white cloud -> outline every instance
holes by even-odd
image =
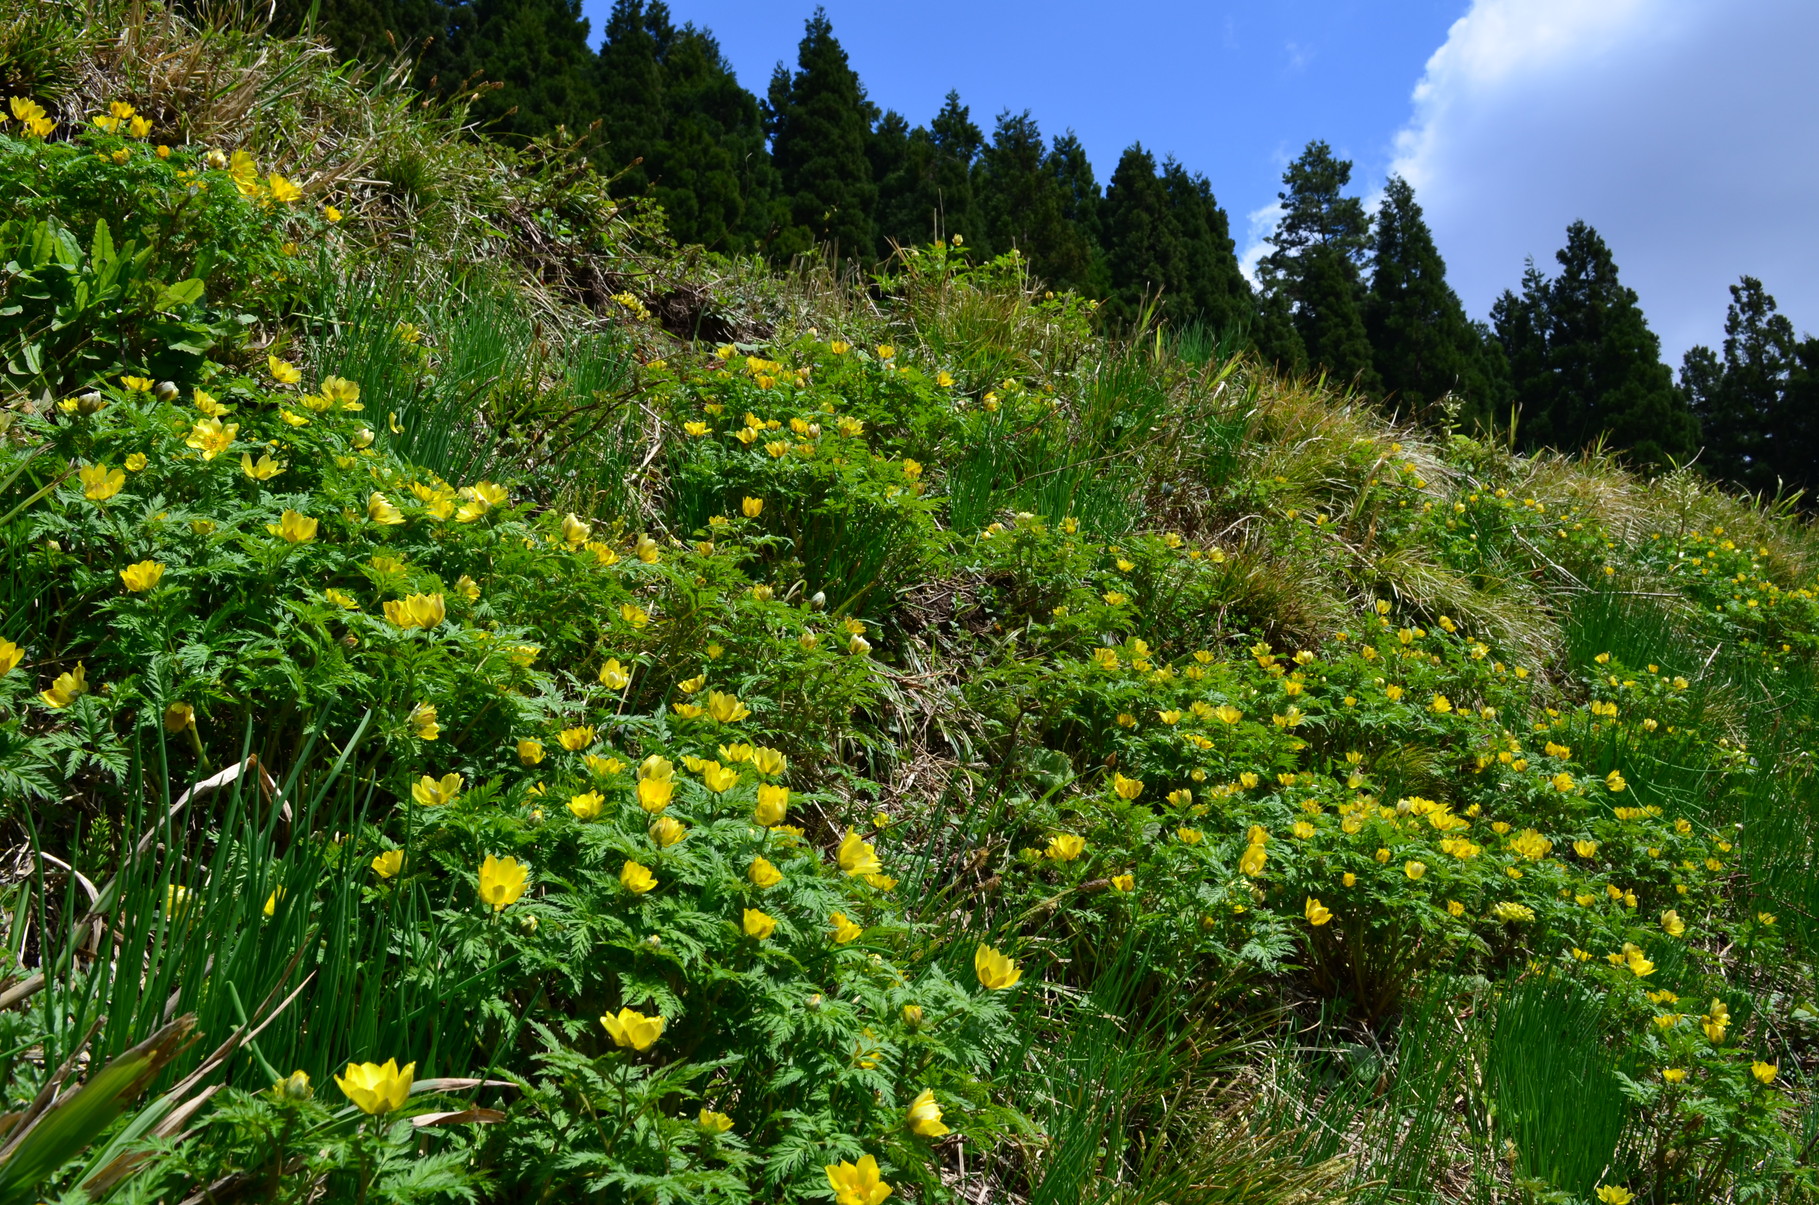
[[[1414,185],[1458,289],[1472,313],[1483,315],[1500,290],[1516,285],[1527,255],[1549,270],[1569,222],[1583,218],[1603,234],[1674,364],[1687,345],[1719,339],[1728,285],[1745,273],[1758,276],[1802,330],[1819,329],[1819,233],[1811,224],[1812,197],[1819,194],[1819,147],[1811,136],[1812,116],[1819,111],[1819,74],[1810,67],[1819,38],[1819,6],[1806,0],[1476,0],[1431,58],[1413,94],[1413,120],[1397,135],[1393,168]]]
[[[1257,270],[1260,260],[1273,249],[1267,240],[1285,211],[1283,206],[1278,200],[1247,214],[1248,226],[1246,242],[1240,256],[1240,268],[1245,277],[1254,286],[1258,285]]]

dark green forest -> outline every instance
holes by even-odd
[[[424,92],[466,105],[477,127],[494,139],[580,141],[597,165],[616,171],[616,195],[656,210],[677,242],[781,263],[818,250],[862,271],[933,237],[957,244],[978,261],[1015,252],[1050,286],[1099,300],[1101,321],[1118,330],[1154,321],[1206,330],[1292,373],[1317,373],[1390,411],[1429,424],[1498,434],[1521,449],[1608,447],[1645,472],[1693,462],[1718,481],[1771,497],[1819,485],[1819,338],[1799,335],[1758,279],[1734,284],[1721,348],[1693,347],[1675,374],[1603,238],[1584,221],[1568,228],[1552,274],[1532,261],[1483,322],[1471,319],[1453,288],[1412,186],[1391,176],[1373,215],[1349,163],[1316,140],[1284,171],[1280,219],[1254,285],[1241,272],[1228,217],[1205,175],[1139,142],[1126,149],[1103,182],[1072,131],[1044,131],[1036,114],[1005,110],[984,126],[956,92],[923,124],[873,103],[822,9],[807,17],[795,64],[778,63],[761,97],[742,86],[712,32],[683,20],[662,0],[615,0],[597,53],[578,0],[277,0],[276,31],[308,34],[371,64],[409,69]]]

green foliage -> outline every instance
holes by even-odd
[[[1449,396],[1454,400],[1448,419],[1466,430],[1487,428],[1500,421],[1508,402],[1501,346],[1486,338],[1466,317],[1462,304],[1445,280],[1445,268],[1410,187],[1401,177],[1391,177],[1375,222],[1371,281],[1365,309],[1365,321],[1381,385],[1399,410],[1416,415],[1430,414]]]
[[[72,281],[129,262],[140,300],[205,280],[191,319],[251,315],[257,351],[223,335],[160,385],[147,353],[58,352],[56,406],[10,393],[0,454],[0,786],[16,861],[0,886],[7,983],[0,1015],[0,1093],[18,1111],[62,1074],[70,1103],[111,1096],[106,1066],[183,1012],[205,1039],[172,1055],[134,1114],[100,1110],[38,1194],[74,1200],[98,1171],[118,1198],[821,1201],[873,1164],[902,1199],[1411,1201],[1446,1183],[1486,1198],[1799,1199],[1810,1192],[1815,688],[1819,587],[1810,532],[1672,474],[1642,486],[1604,462],[1525,458],[1461,436],[1432,441],[1257,367],[1230,322],[1104,341],[1089,301],[1042,287],[1023,248],[913,247],[860,293],[813,269],[784,280],[673,249],[608,215],[615,185],[553,142],[492,159],[493,192],[448,174],[422,128],[387,151],[470,230],[430,231],[402,265],[386,220],[299,217],[282,182],[106,133],[12,144],[19,162],[61,167],[14,221],[83,232]],[[1083,157],[1003,123],[1004,149],[1076,202],[1092,193]],[[1163,221],[1218,228],[1203,181],[1148,165]],[[837,49],[819,17],[791,103],[839,93]],[[385,1058],[409,1065],[416,1094],[380,1102],[334,1082]],[[624,5],[616,37],[647,33],[666,73],[663,10]],[[210,219],[159,242],[165,192]],[[139,346],[95,315],[76,325],[111,348]],[[398,194],[348,185],[359,206],[382,211]]]
[[[764,107],[765,128],[779,180],[784,221],[770,249],[773,256],[786,259],[829,244],[837,257],[864,259],[874,246],[874,210],[878,192],[865,151],[876,113],[822,9],[807,21],[793,75],[780,62],[770,83]]]
[[[97,130],[67,144],[0,135],[0,180],[9,199],[0,228],[0,247],[11,281],[0,315],[0,337],[10,389],[56,401],[87,383],[128,372],[192,385],[199,379],[205,355],[227,351],[244,338],[246,324],[288,309],[298,290],[293,245],[286,241],[314,225],[274,198],[250,160],[238,178],[193,150],[159,155],[143,140]]]
[[[1284,191],[1278,195],[1285,213],[1269,238],[1274,250],[1259,263],[1259,274],[1268,289],[1285,297],[1292,307],[1292,321],[1310,367],[1323,369],[1335,383],[1352,386],[1367,394],[1380,394],[1383,388],[1372,359],[1372,348],[1364,325],[1365,292],[1361,268],[1371,225],[1360,199],[1342,194],[1350,180],[1351,162],[1335,158],[1326,142],[1314,140],[1284,173]]]
[[[1510,363],[1516,403],[1521,412],[1519,434],[1526,447],[1580,447],[1602,437],[1646,468],[1661,468],[1686,459],[1695,448],[1698,426],[1660,357],[1659,340],[1647,327],[1634,292],[1620,283],[1611,253],[1594,229],[1579,221],[1568,228],[1567,245],[1556,254],[1562,273],[1551,282],[1530,265],[1520,297],[1506,291],[1493,310],[1493,321]]]

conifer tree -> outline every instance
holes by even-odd
[[[667,42],[675,36],[662,0],[647,5],[644,0],[615,0],[606,22],[594,72],[601,119],[600,137],[613,170],[626,169],[619,182],[626,195],[645,192],[664,137],[665,107],[663,57]],[[644,164],[630,166],[641,158]]]
[[[957,235],[976,247],[980,242],[980,221],[973,202],[972,168],[983,144],[983,136],[956,93],[950,92],[942,109],[929,126],[902,133],[902,119],[893,113],[881,120],[873,136],[872,168],[878,184],[878,226],[880,258],[889,254],[892,244],[909,247],[938,236],[948,240]]]
[[[1810,511],[1819,504],[1819,453],[1819,337],[1807,336],[1796,345],[1770,452],[1780,478],[1790,486],[1807,492],[1804,503]]]
[[[1040,274],[1048,275],[1035,246],[1044,239],[1047,228],[1060,221],[1062,199],[1058,182],[1046,168],[1047,149],[1038,124],[1027,110],[1017,114],[1006,110],[997,117],[990,143],[983,147],[975,172],[974,190],[981,219],[983,239],[993,254],[1017,249],[1030,259]]]
[[[772,78],[765,107],[765,120],[788,223],[772,244],[772,253],[782,258],[810,250],[823,243],[831,244],[842,258],[868,258],[874,247],[873,218],[877,189],[866,152],[876,114],[833,31],[825,10],[819,8],[809,20],[799,46],[797,70],[793,74],[779,62]]]
[[[1171,158],[1163,165],[1162,180],[1174,224],[1179,234],[1180,262],[1177,267],[1176,289],[1185,306],[1177,306],[1174,317],[1202,324],[1215,333],[1247,336],[1254,317],[1254,297],[1238,263],[1226,213],[1216,202],[1206,177],[1192,174]]]
[[[1371,281],[1365,309],[1365,324],[1379,380],[1396,407],[1419,416],[1450,393],[1460,404],[1456,421],[1467,430],[1490,424],[1505,402],[1482,332],[1468,319],[1461,301],[1445,280],[1445,267],[1410,185],[1398,176],[1390,176],[1374,225]]]
[[[1053,220],[1036,228],[1030,251],[1043,276],[1055,287],[1073,289],[1088,297],[1101,298],[1110,292],[1110,278],[1103,246],[1103,196],[1082,143],[1071,129],[1053,140],[1043,167],[1055,185],[1059,208]]]
[[[1730,288],[1722,362],[1708,347],[1694,347],[1684,354],[1680,389],[1701,426],[1701,462],[1708,474],[1751,492],[1774,492],[1791,471],[1799,475],[1799,464],[1789,464],[1784,449],[1798,440],[1792,433],[1799,423],[1789,404],[1790,378],[1797,366],[1798,341],[1791,324],[1757,278],[1746,276]]]
[[[1111,277],[1110,318],[1127,324],[1139,319],[1146,304],[1160,298],[1167,321],[1177,324],[1201,323],[1220,333],[1249,331],[1254,312],[1254,297],[1237,264],[1226,215],[1217,204],[1204,177],[1192,175],[1171,158],[1158,170],[1153,156],[1138,144],[1127,150],[1113,176],[1104,206],[1107,262]]]
[[[1284,296],[1310,367],[1323,369],[1334,381],[1354,383],[1366,393],[1381,393],[1363,317],[1364,289],[1360,265],[1367,245],[1369,221],[1360,199],[1342,194],[1350,179],[1351,163],[1335,157],[1326,142],[1314,141],[1284,173],[1284,191],[1278,194],[1284,213],[1270,239],[1274,250],[1260,262],[1259,271],[1266,290]]]
[[[1527,447],[1547,446],[1552,438],[1542,406],[1542,397],[1549,386],[1547,361],[1548,293],[1546,277],[1530,257],[1525,264],[1520,293],[1505,289],[1491,309],[1491,326],[1504,357],[1509,383],[1509,402],[1514,406],[1508,420],[1515,424],[1518,439]]]
[[[1525,444],[1574,451],[1601,437],[1641,466],[1662,467],[1690,456],[1699,430],[1684,395],[1674,388],[1672,374],[1660,360],[1659,340],[1647,326],[1634,292],[1622,285],[1610,250],[1592,227],[1577,221],[1568,230],[1567,246],[1556,254],[1561,274],[1547,282],[1531,263],[1520,299],[1507,292],[1492,312],[1498,335],[1508,355]]]
[[[398,55],[435,58],[443,52],[449,18],[449,5],[442,0],[274,0],[271,22],[273,31],[284,36],[303,34],[322,40],[346,56],[374,63],[389,62]]]
[[[779,223],[777,174],[768,153],[758,99],[740,85],[713,35],[689,25],[675,32],[662,51],[663,138],[646,167],[654,182],[654,194],[666,212],[671,233],[681,242],[700,244],[716,250],[745,254],[763,248]]]
[[[1007,110],[998,117],[990,144],[983,148],[975,172],[974,190],[985,248],[996,255],[1015,249],[1027,258],[1035,274],[1052,288],[1077,290],[1095,298],[1107,290],[1103,258],[1098,246],[1101,194],[1085,151],[1070,130],[1047,148],[1037,123],[1027,110],[1017,114]]]
[[[589,25],[581,16],[580,0],[471,0],[451,7],[448,50],[438,69],[446,86],[456,79],[480,78],[503,86],[484,93],[474,106],[473,114],[487,133],[525,138],[550,134],[560,126],[579,136],[600,112],[593,52],[588,45]]]
[[[1157,173],[1154,156],[1138,142],[1124,152],[1109,181],[1103,211],[1105,247],[1111,286],[1105,309],[1111,322],[1127,324],[1138,322],[1147,309],[1174,282],[1176,263],[1180,260],[1179,235],[1171,218],[1168,193]]]

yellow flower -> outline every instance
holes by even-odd
[[[649,826],[647,831],[654,842],[661,848],[666,848],[683,840],[687,834],[687,828],[672,817],[659,815]]]
[[[623,863],[619,878],[622,885],[632,893],[641,895],[650,891],[658,884],[649,869],[638,862],[628,860]]]
[[[1446,906],[1449,914],[1455,917],[1462,916],[1465,910],[1464,905],[1456,900],[1449,900]]]
[[[527,868],[512,857],[500,859],[488,853],[479,868],[478,889],[482,900],[498,913],[522,896],[527,878]]]
[[[702,1129],[714,1134],[724,1133],[730,1130],[733,1125],[732,1119],[724,1113],[716,1112],[703,1107],[699,1111],[698,1124]]]
[[[1604,1205],[1629,1205],[1633,1199],[1633,1194],[1623,1186],[1613,1185],[1600,1186],[1596,1191],[1597,1198]]]
[[[571,512],[565,515],[561,525],[563,539],[573,548],[579,548],[589,540],[591,533],[589,524]]]
[[[739,777],[738,771],[730,767],[724,767],[715,762],[707,762],[700,773],[704,784],[711,792],[724,793],[738,783]]]
[[[749,709],[733,695],[717,691],[713,691],[708,694],[707,705],[708,714],[717,721],[723,723],[736,723],[746,718],[751,714]]]
[[[1644,977],[1653,973],[1656,968],[1654,963],[1647,958],[1640,948],[1630,943],[1626,943],[1622,955],[1624,963],[1637,977]]]
[[[595,819],[602,813],[605,798],[596,790],[571,796],[567,805],[569,811],[577,818],[584,821]]]
[[[319,527],[319,520],[286,508],[281,514],[279,524],[267,524],[268,532],[292,543],[309,542],[315,540]]]
[[[1016,963],[989,945],[981,944],[976,949],[974,962],[976,975],[981,985],[990,990],[1005,990],[1017,984],[1021,977],[1021,969]]]
[[[53,709],[61,709],[68,706],[77,697],[87,692],[85,667],[80,662],[73,671],[68,671],[57,676],[50,687],[40,693],[40,697],[47,706]]]
[[[1598,848],[1598,842],[1591,840],[1577,840],[1573,844],[1574,851],[1581,857],[1589,859],[1596,855]]]
[[[675,784],[669,778],[642,778],[638,781],[637,792],[640,805],[645,811],[656,812],[663,810],[671,801]]]
[[[523,738],[516,743],[516,751],[521,763],[527,766],[533,766],[539,764],[544,758],[545,754],[544,747],[541,742],[532,738]]]
[[[452,802],[460,795],[464,781],[461,775],[452,772],[439,779],[424,774],[411,788],[412,798],[422,806],[438,806]]]
[[[835,1195],[836,1205],[879,1205],[893,1193],[891,1184],[881,1180],[878,1166],[874,1157],[868,1154],[862,1157],[857,1164],[845,1161],[825,1166],[826,1175]]]
[[[1563,771],[1556,774],[1550,781],[1551,785],[1559,792],[1570,792],[1577,786],[1574,778],[1568,773]]]
[[[1709,1040],[1715,1043],[1722,1041],[1730,1020],[1727,1005],[1721,1000],[1714,997],[1702,1021],[1703,1028]]]
[[[195,726],[194,708],[186,702],[176,701],[168,705],[163,715],[163,726],[167,732],[178,734]]]
[[[368,518],[375,523],[388,526],[404,524],[405,519],[401,512],[381,493],[375,492],[370,495],[367,507]]]
[[[84,488],[84,497],[91,501],[106,501],[120,492],[126,479],[124,471],[98,464],[85,467],[79,470],[78,477]]]
[[[618,1047],[629,1047],[637,1051],[647,1050],[656,1042],[663,1032],[665,1020],[661,1015],[647,1016],[626,1006],[617,1015],[607,1014],[600,1018],[603,1025]]]
[[[1317,927],[1328,923],[1333,917],[1333,913],[1318,900],[1312,897],[1306,897],[1304,909],[1304,914],[1310,925]]]
[[[789,789],[785,786],[769,784],[761,784],[757,791],[757,804],[753,816],[753,822],[764,827],[770,827],[782,822],[786,815],[789,802]]]
[[[399,848],[380,853],[372,859],[370,865],[373,871],[382,879],[388,879],[400,872],[404,858],[404,851]]]
[[[1539,860],[1552,850],[1552,842],[1533,829],[1525,829],[1510,841],[1510,849],[1529,860]]]
[[[1126,800],[1135,800],[1141,793],[1144,785],[1141,780],[1126,777],[1115,771],[1112,784],[1115,792],[1118,796]]]
[[[238,424],[223,424],[220,419],[210,417],[196,423],[186,440],[186,446],[201,451],[205,461],[211,461],[232,445],[238,430]]]
[[[1680,937],[1684,935],[1686,928],[1684,921],[1679,916],[1676,910],[1669,909],[1663,912],[1660,918],[1661,927],[1669,936]]]
[[[128,455],[124,461],[125,469],[130,472],[138,472],[144,469],[148,463],[147,455],[135,452]]]
[[[1751,1073],[1757,1081],[1766,1086],[1773,1083],[1778,1073],[1778,1066],[1761,1060],[1757,1060],[1752,1063]]]
[[[642,628],[649,623],[650,616],[647,610],[634,604],[626,603],[621,605],[620,610],[621,617],[635,628]]]
[[[883,868],[871,844],[863,841],[854,829],[848,828],[837,852],[838,863],[848,876],[871,875],[881,873]]]
[[[1426,872],[1427,868],[1425,864],[1417,860],[1410,860],[1405,863],[1405,875],[1411,880],[1419,880]]]
[[[241,463],[244,475],[251,479],[263,481],[271,479],[285,471],[286,466],[282,463],[274,460],[269,453],[263,454],[256,463],[249,454],[243,452]]]
[[[301,380],[302,372],[294,365],[273,355],[268,355],[268,372],[275,382],[282,385],[295,385]]]
[[[1083,837],[1068,833],[1060,833],[1051,836],[1044,852],[1046,857],[1055,861],[1072,861],[1079,857],[1086,845]]]
[[[782,873],[762,855],[753,859],[748,868],[747,876],[750,882],[761,889],[767,889],[782,881]]]
[[[439,593],[426,595],[420,594],[409,596],[401,600],[387,600],[384,604],[384,613],[388,621],[403,629],[418,628],[429,629],[439,625],[447,618],[444,596]]]
[[[1238,868],[1243,875],[1254,878],[1259,876],[1263,871],[1267,857],[1265,847],[1259,844],[1249,844],[1239,859]]]
[[[161,578],[165,567],[159,562],[148,560],[134,564],[123,570],[119,574],[128,591],[136,593],[147,591],[155,587]]]
[[[1614,769],[1607,774],[1605,781],[1608,790],[1615,793],[1624,791],[1628,784],[1619,771]]]
[[[566,751],[578,752],[590,746],[595,738],[595,729],[591,726],[579,726],[563,730],[559,735],[559,742]]]
[[[743,909],[742,926],[745,934],[760,941],[769,937],[775,929],[776,920],[759,909]]]
[[[1112,888],[1120,892],[1131,892],[1134,888],[1134,876],[1128,873],[1111,876],[1109,881]]]
[[[942,1112],[935,1099],[931,1089],[925,1089],[914,1098],[907,1111],[908,1127],[912,1132],[925,1137],[939,1137],[951,1132],[942,1122]]]
[[[334,205],[323,205],[323,214],[325,219],[332,224],[340,222],[343,217],[342,211]]]
[[[1676,1084],[1684,1082],[1687,1076],[1686,1070],[1681,1068],[1664,1068],[1661,1072],[1662,1077],[1667,1083]]]
[[[413,708],[408,721],[415,736],[420,740],[431,741],[438,739],[440,731],[437,709],[433,704],[419,703]]]
[[[842,912],[833,912],[830,919],[833,931],[832,938],[838,944],[846,944],[858,938],[863,932],[863,927],[852,921]]]
[[[403,1106],[409,1096],[413,1081],[414,1061],[399,1069],[394,1058],[382,1066],[374,1063],[348,1064],[345,1076],[335,1076],[336,1083],[351,1102],[369,1115],[382,1114]]]
[[[1176,831],[1177,839],[1183,843],[1192,846],[1200,845],[1203,840],[1202,831],[1188,827],[1179,827]]]
[[[612,690],[622,690],[629,684],[630,678],[629,671],[614,657],[608,660],[601,668],[598,677],[601,684]]]
[[[1243,712],[1229,704],[1223,704],[1213,710],[1213,715],[1223,723],[1229,725],[1235,724],[1242,718]]]

